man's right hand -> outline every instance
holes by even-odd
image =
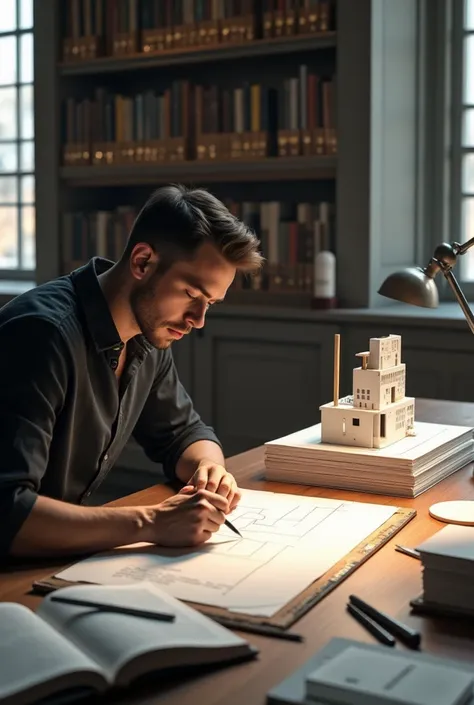
[[[225,520],[225,514],[228,508],[228,501],[223,496],[200,488],[193,493],[181,492],[165,500],[151,509],[152,520],[144,529],[146,537],[142,540],[165,546],[195,546],[205,542],[218,530]]]

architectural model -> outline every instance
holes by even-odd
[[[383,448],[409,435],[414,435],[414,398],[405,396],[405,386],[406,366],[401,361],[401,335],[392,335],[370,339],[369,351],[357,353],[356,357],[361,357],[362,365],[353,370],[353,394],[339,399],[339,379],[340,337],[337,333],[335,337],[334,364],[334,400],[321,406],[321,443],[374,448]]]

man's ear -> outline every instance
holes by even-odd
[[[130,256],[130,269],[134,279],[143,280],[149,277],[153,272],[155,270],[158,258],[152,247],[146,243],[138,243],[134,247]]]

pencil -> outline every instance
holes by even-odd
[[[227,519],[226,518],[224,524],[240,537],[243,538],[241,534],[235,526]]]
[[[416,549],[405,547],[400,545],[396,545],[395,548],[396,551],[400,552],[417,559],[420,559],[420,554]]]
[[[63,596],[53,595],[49,598],[54,601],[79,606],[99,608],[99,611],[126,614],[134,616],[155,619],[161,621],[175,621],[175,614],[152,611],[142,609],[104,603],[90,600],[74,598],[70,598]]]

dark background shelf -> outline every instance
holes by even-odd
[[[105,166],[77,166],[61,167],[60,172],[61,180],[71,186],[95,186],[156,184],[179,180],[189,182],[210,182],[226,180],[228,182],[258,182],[263,181],[298,180],[302,179],[315,181],[325,179],[332,179],[336,177],[337,156],[327,156],[325,157],[278,157],[252,161],[232,161],[207,163],[195,161],[183,163],[115,165]]]
[[[59,64],[59,71],[62,76],[75,76],[89,74],[111,73],[129,71],[140,71],[144,69],[225,61],[256,57],[266,57],[278,55],[286,55],[309,50],[326,49],[336,47],[336,32],[328,32],[323,34],[314,34],[285,38],[263,39],[240,44],[218,45],[214,47],[204,47],[184,49],[180,48],[158,53],[139,53],[125,57],[101,57],[97,59],[63,63]]]

